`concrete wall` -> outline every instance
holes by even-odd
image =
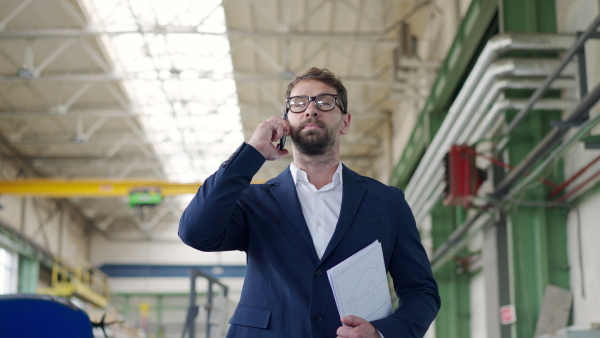
[[[486,319],[487,315],[486,302],[486,286],[483,273],[479,272],[472,276],[470,283],[470,307],[471,311],[470,322],[470,329],[471,337],[485,337],[487,334],[487,323]]]
[[[598,227],[600,216],[600,196],[597,192],[590,197],[585,199],[579,204],[573,206],[568,218],[568,253],[569,257],[571,290],[573,294],[573,325],[585,325],[595,322],[600,322],[600,274],[598,262],[600,251],[597,241],[600,236],[600,227]],[[600,14],[600,2],[596,0],[557,0],[557,15],[559,31],[563,33],[573,33],[586,30],[591,22]],[[586,150],[581,142],[576,145],[564,156],[565,170],[565,177],[570,177],[595,158],[600,155],[600,150]],[[600,40],[591,40],[585,44],[588,73],[588,89],[592,89],[600,83]],[[592,175],[600,170],[600,162],[588,169],[586,173],[567,187],[567,191],[571,190]],[[600,112],[600,105],[596,105],[590,113],[591,117],[599,116]],[[600,180],[596,179],[585,187],[591,187]],[[600,128],[596,127],[592,134],[600,134]],[[585,191],[584,187],[581,192]]]
[[[94,265],[99,266],[106,264],[154,264],[177,265],[245,265],[246,259],[245,253],[237,251],[211,253],[201,252],[187,246],[180,241],[169,241],[159,242],[155,241],[135,242],[129,242],[125,241],[119,242],[108,240],[97,234],[93,236],[91,248],[91,260]],[[111,278],[111,291],[118,293],[132,293],[139,292],[156,293],[189,292],[189,278]],[[239,300],[243,278],[231,278],[224,281],[230,289],[230,299]],[[175,234],[177,229],[172,229]]]
[[[600,229],[598,221],[600,217],[600,212],[598,208],[600,204],[600,193],[577,207],[569,214],[568,239],[571,290],[573,294],[573,325],[583,325],[600,322],[600,272],[598,259],[600,251],[597,241],[600,236]]]
[[[70,210],[66,203],[42,198],[24,197],[5,195],[0,197],[0,221],[14,230],[21,233],[34,243],[52,254],[67,260],[89,260],[89,243],[91,236],[91,231],[80,216]],[[16,179],[18,170],[7,161],[0,169],[0,178],[9,180]]]

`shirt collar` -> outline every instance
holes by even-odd
[[[290,169],[295,185],[296,185],[300,182],[310,183],[307,178],[307,173],[297,166],[292,162],[290,165]],[[343,167],[341,162],[339,162],[338,166],[333,176],[332,182],[332,186],[336,186],[343,183],[342,174],[342,169]]]

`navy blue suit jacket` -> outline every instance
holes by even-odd
[[[386,338],[399,337],[422,337],[435,317],[440,305],[440,299],[427,256],[422,246],[413,216],[401,190],[357,174],[343,166],[343,197],[339,219],[333,236],[322,258],[318,258],[300,206],[291,172],[288,167],[277,177],[264,184],[249,184],[265,161],[264,157],[250,145],[244,144],[203,185],[184,212],[180,220],[179,237],[188,245],[202,251],[241,250],[247,252],[247,271],[240,301],[230,321],[229,337],[334,338],[341,323],[326,271],[378,239],[382,245],[385,265],[393,279],[395,290],[400,300],[399,308],[389,317],[371,322]]]

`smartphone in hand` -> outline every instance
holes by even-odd
[[[286,137],[285,133],[282,138],[281,138],[279,142],[278,147],[281,150],[283,150],[285,146]],[[281,117],[286,120],[287,120],[287,106],[284,111],[284,115]]]

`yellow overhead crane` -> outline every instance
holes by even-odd
[[[4,194],[9,195],[22,195],[55,198],[88,197],[98,198],[107,197],[124,197],[129,196],[133,192],[146,190],[159,191],[161,196],[171,196],[185,194],[195,194],[202,183],[177,183],[161,180],[127,179],[36,179],[0,180],[0,195]]]

